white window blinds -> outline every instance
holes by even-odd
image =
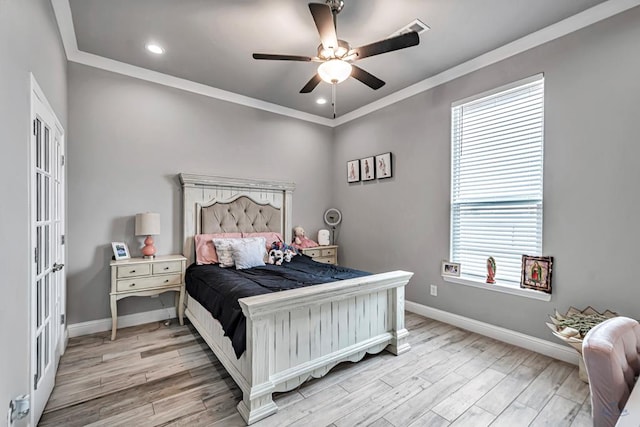
[[[539,75],[492,92],[452,105],[452,178],[451,201],[451,260],[460,263],[462,274],[486,279],[486,258],[493,256],[497,264],[496,281],[508,284],[520,284],[521,255],[542,255],[543,183],[544,77]]]

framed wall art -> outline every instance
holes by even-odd
[[[360,161],[358,160],[352,160],[347,162],[347,179],[348,183],[356,182],[360,181]]]
[[[111,243],[114,255],[115,260],[120,260],[129,259],[130,255],[129,250],[126,244],[127,243],[119,242],[113,242]]]
[[[446,261],[442,261],[441,270],[441,275],[444,276],[448,276],[459,277],[460,275],[460,265],[461,264],[452,262]]]
[[[360,158],[361,176],[361,181],[367,181],[375,179],[375,163],[374,165],[375,160],[373,156],[365,158],[361,159]]]
[[[551,294],[553,290],[551,286],[553,265],[553,257],[547,256],[548,257],[522,255],[522,267],[520,288],[532,289]]]
[[[392,173],[391,154],[390,152],[386,153],[375,156],[375,160],[376,178],[381,179],[388,178],[392,177]]]

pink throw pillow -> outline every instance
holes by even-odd
[[[195,235],[196,264],[200,265],[207,264],[215,264],[219,262],[213,242],[214,238],[242,238],[242,233],[235,232],[237,233],[226,233],[204,234]]]

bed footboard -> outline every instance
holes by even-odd
[[[249,359],[250,372],[246,373],[249,386],[243,393],[243,399],[238,406],[238,410],[248,425],[278,411],[272,399],[272,392],[291,390],[312,377],[318,378],[324,375],[334,366],[343,361],[358,361],[367,353],[376,353],[385,349],[397,355],[409,351],[408,334],[404,324],[404,288],[414,273],[395,271],[282,292],[240,299],[240,304],[247,321],[247,346],[245,356]]]

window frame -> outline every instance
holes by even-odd
[[[469,103],[527,85],[535,82],[542,81],[543,88],[542,113],[542,145],[540,153],[542,168],[540,178],[540,228],[542,232],[543,225],[544,203],[543,183],[544,175],[543,171],[544,167],[544,107],[545,103],[544,94],[544,74],[540,73],[529,77],[453,102],[451,106],[451,133],[450,137],[451,151],[451,165],[450,176],[451,180],[450,197],[450,224],[449,247],[449,260],[457,262],[461,261],[453,258],[454,242],[454,167],[456,160],[454,156],[455,147],[454,132],[454,109]],[[521,296],[547,301],[551,299],[551,295],[533,290],[519,288],[519,282],[512,282],[498,281],[494,284],[488,284],[476,275],[463,275],[459,277],[443,276],[443,280],[454,283]],[[541,231],[538,244],[542,253],[543,246],[543,236]],[[532,253],[526,255],[540,255],[541,253]]]

